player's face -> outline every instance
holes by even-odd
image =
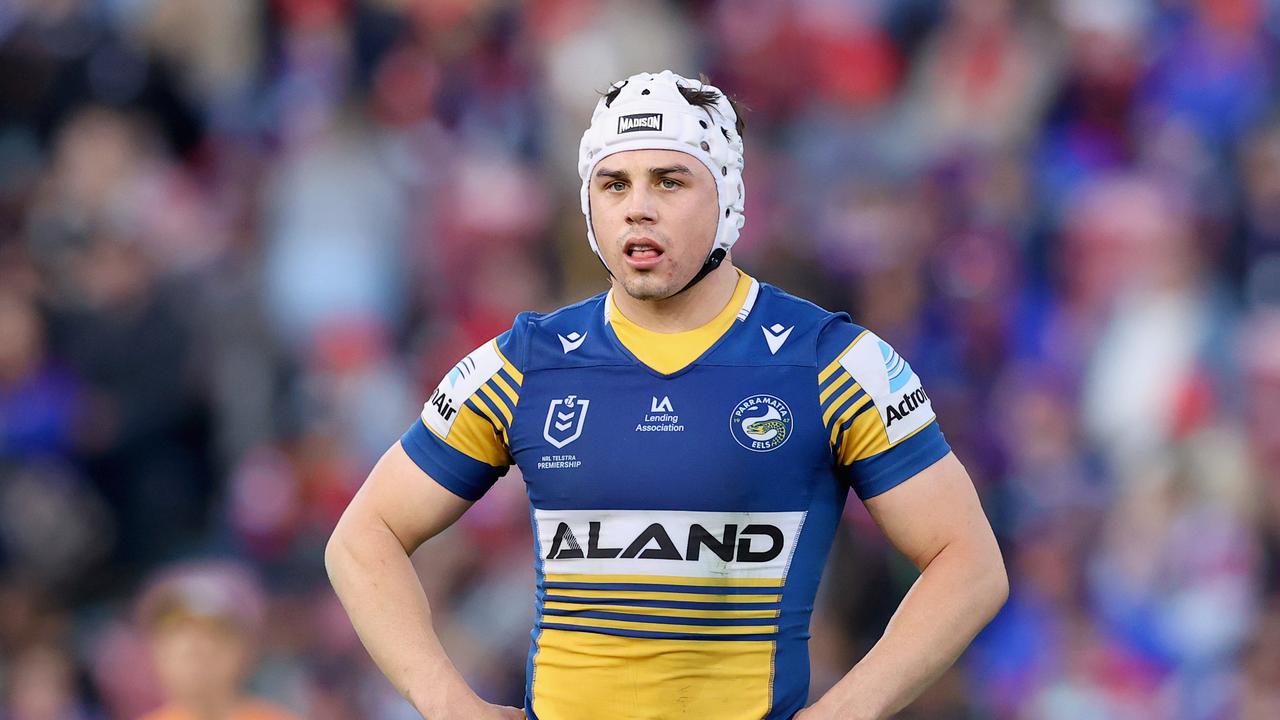
[[[716,184],[707,167],[689,154],[668,150],[633,150],[610,155],[596,166],[589,188],[591,221],[603,259],[619,285],[631,296],[640,300],[664,299],[682,289],[700,269],[710,250],[716,233],[719,210]]]

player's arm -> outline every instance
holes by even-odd
[[[819,399],[831,437],[834,462],[892,543],[922,571],[876,645],[826,696],[796,717],[812,720],[820,718],[883,718],[905,706],[951,665],[980,629],[992,618],[1007,597],[1007,580],[1001,555],[970,479],[944,439],[921,379],[893,348],[873,333],[846,322],[835,322],[819,340]]]
[[[422,713],[433,720],[522,718],[520,710],[487,705],[468,687],[446,655],[432,627],[430,606],[409,558],[419,546],[449,526],[504,473],[512,461],[506,443],[523,376],[503,353],[513,348],[514,329],[468,354],[439,384],[408,431],[384,454],[341,518],[326,548],[326,565],[333,584],[358,633],[377,665],[401,693]]]
[[[524,713],[513,708],[499,708],[483,702],[468,686],[445,653],[432,626],[430,606],[409,557],[423,543],[453,524],[471,504],[426,476],[398,442],[383,455],[339,521],[326,547],[325,560],[329,577],[360,638],[379,668],[423,716],[431,718],[522,718]]]
[[[1001,553],[967,472],[954,455],[950,453],[912,478],[865,502],[875,521],[895,547],[906,555],[922,572],[894,614],[880,640],[854,668],[812,707],[801,712],[796,719],[839,718],[884,718],[904,708],[947,669],[1002,606],[1008,596],[1008,582]]]

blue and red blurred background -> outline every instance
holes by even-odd
[[[10,0],[0,3],[0,677],[2,718],[135,718],[160,700],[133,606],[148,576],[175,561],[227,557],[258,573],[269,601],[254,689],[308,718],[414,718],[366,657],[325,579],[321,549],[337,517],[377,457],[413,420],[428,390],[462,354],[506,328],[519,309],[547,310],[604,289],[606,277],[585,243],[575,168],[577,144],[600,90],[639,69],[705,73],[746,107],[746,225],[734,261],[756,277],[850,314],[897,346],[927,383],[947,437],[973,476],[1006,554],[1014,591],[1006,608],[947,675],[904,718],[1280,718],[1280,2],[1273,0],[732,0],[692,2],[532,0]],[[486,699],[519,704],[532,610],[532,557],[523,487],[515,470],[457,524],[416,556],[440,633],[462,672]],[[871,645],[915,575],[852,502],[813,615],[813,691],[826,689]]]

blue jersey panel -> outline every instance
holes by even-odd
[[[789,717],[802,707],[808,695],[808,624],[818,583],[849,488],[836,469],[817,394],[818,337],[832,315],[764,285],[754,305],[704,356],[680,372],[665,376],[643,365],[618,341],[604,317],[603,295],[548,316],[531,316],[520,406],[511,427],[510,448],[527,484],[537,545],[539,623],[530,652],[530,675],[527,706],[532,712],[550,691],[555,666],[547,632],[602,633],[623,642],[699,642],[703,645],[738,641],[745,656],[754,642],[768,645],[761,682],[768,684],[767,703],[757,717]]]
[[[415,464],[440,485],[464,499],[474,501],[483,496],[496,480],[507,472],[507,468],[494,467],[474,459],[448,445],[431,432],[421,421],[417,420],[402,436],[401,445]]]

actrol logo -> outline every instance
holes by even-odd
[[[899,391],[909,383],[914,374],[909,364],[888,344],[881,340],[877,343],[884,362],[889,382],[889,389],[892,394]]]

